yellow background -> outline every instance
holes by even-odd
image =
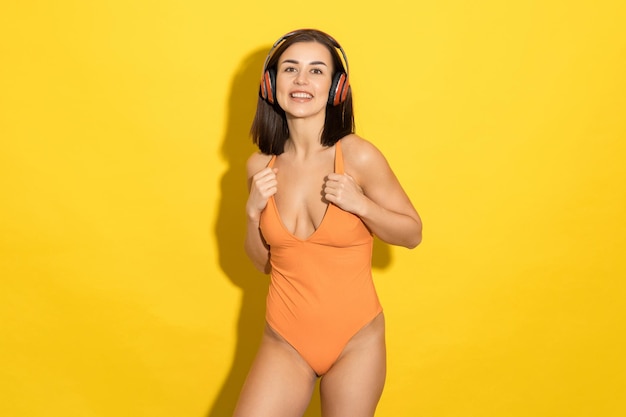
[[[349,56],[358,132],[382,149],[424,219],[424,243],[414,251],[376,244],[375,279],[387,316],[390,375],[376,416],[481,417],[626,416],[625,306],[626,296],[626,11],[623,1],[386,1],[377,6],[357,0],[304,2],[214,1],[4,1],[0,6],[0,416],[228,417],[260,336],[267,278],[253,271],[242,250],[245,198],[244,161],[253,150],[247,134],[253,113],[262,62],[271,42],[292,29],[315,26],[336,36]],[[306,417],[319,415],[319,401],[314,399]]]

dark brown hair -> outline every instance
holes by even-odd
[[[252,124],[250,133],[252,137],[253,143],[257,145],[262,153],[277,155],[283,153],[285,142],[289,136],[289,132],[285,113],[276,102],[272,104],[259,96],[256,113]],[[341,138],[354,132],[354,119],[351,88],[349,87],[345,101],[336,106],[327,103],[325,122],[321,137],[321,144],[325,146],[332,146]],[[264,69],[276,69],[279,58],[288,47],[299,42],[317,42],[325,46],[330,52],[333,62],[333,78],[338,71],[345,71],[338,50],[338,43],[328,35],[320,31],[312,29],[304,29],[286,35],[283,40],[270,55]]]

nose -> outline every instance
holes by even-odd
[[[298,85],[302,85],[308,83],[308,79],[306,75],[306,72],[302,71],[299,71],[296,76],[294,80],[294,82]]]

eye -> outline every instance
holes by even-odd
[[[298,70],[294,67],[292,66],[288,66],[283,69],[284,72],[295,72]]]
[[[316,74],[323,74],[323,73],[322,69],[318,68],[313,68],[311,71],[311,73]]]

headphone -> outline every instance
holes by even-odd
[[[340,51],[344,62],[340,71],[337,71],[333,77],[329,93],[328,102],[329,105],[336,106],[342,103],[346,100],[349,89],[348,68],[348,63],[346,55],[343,49],[336,40],[329,35],[316,30],[314,31],[320,33],[327,38],[334,47]],[[262,98],[271,104],[274,104],[276,100],[275,91],[276,93],[276,70],[272,68],[267,69],[267,65],[277,47],[290,37],[309,31],[308,29],[302,29],[287,33],[277,40],[269,51],[264,64],[259,94]]]

